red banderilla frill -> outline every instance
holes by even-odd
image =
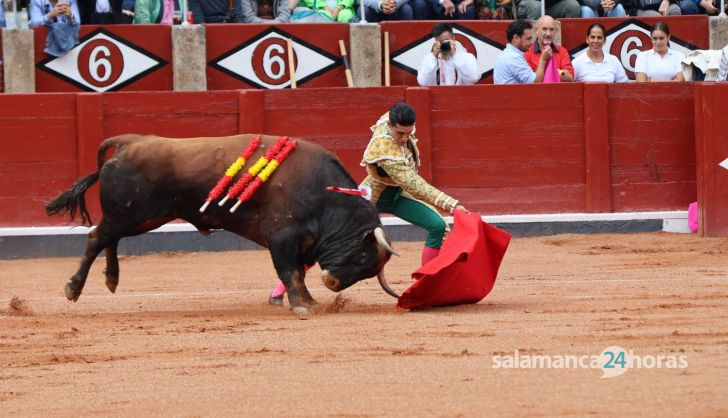
[[[276,155],[256,177],[246,188],[238,198],[238,202],[230,209],[230,213],[233,213],[242,203],[251,198],[255,192],[270,176],[276,169],[288,156],[292,152],[298,143],[294,140],[286,143],[285,147]]]
[[[220,197],[225,189],[226,189],[234,177],[242,168],[250,157],[257,149],[261,142],[260,134],[257,136],[253,137],[249,145],[233,163],[229,167],[226,171],[224,176],[220,178],[214,187],[209,193],[205,203],[200,207],[199,211],[204,212],[210,203],[212,201]]]

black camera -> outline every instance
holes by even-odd
[[[449,40],[444,40],[446,41],[442,41],[440,45],[440,51],[443,52],[449,52],[453,49]]]

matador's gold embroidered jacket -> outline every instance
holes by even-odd
[[[366,168],[368,175],[361,184],[371,188],[372,194],[371,201],[375,206],[381,193],[387,186],[401,187],[406,194],[444,210],[451,211],[457,206],[458,201],[428,183],[418,174],[419,158],[419,152],[416,145],[417,141],[414,129],[405,147],[396,143],[392,136],[391,130],[387,123],[390,114],[386,113],[371,127],[373,135],[365,151],[361,165]]]

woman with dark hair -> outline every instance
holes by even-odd
[[[682,53],[669,48],[670,32],[668,25],[662,22],[657,22],[650,32],[653,48],[642,52],[637,56],[635,68],[636,77],[636,81],[644,82],[684,81],[681,62],[686,56]]]
[[[605,29],[603,25],[599,23],[594,23],[588,28],[586,40],[588,47],[585,53],[575,58],[573,64],[576,75],[575,81],[582,82],[624,82],[628,81],[624,68],[618,58],[613,55],[604,53],[603,49],[605,42]]]

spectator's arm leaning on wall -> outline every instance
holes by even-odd
[[[280,23],[286,23],[290,22],[291,10],[289,7],[289,0],[273,0],[277,2],[277,8],[276,12],[277,14],[273,22]]]
[[[242,0],[232,0],[233,7],[233,11],[234,22],[239,23],[245,23],[245,19],[243,15],[242,6]]]
[[[201,24],[205,23],[205,17],[202,8],[200,4],[200,0],[189,0],[189,6],[188,4],[189,9],[193,14],[193,22],[196,24]]]
[[[461,44],[456,45],[464,51],[457,50],[455,54],[452,58],[455,67],[459,76],[462,80],[463,84],[467,85],[476,83],[480,79],[481,75],[479,72],[476,58],[471,54],[464,50],[465,49]]]
[[[135,9],[135,13],[133,21],[134,24],[149,24],[154,23],[151,18],[151,6],[152,8],[151,0],[136,0]]]
[[[579,3],[584,6],[586,6],[590,8],[596,12],[598,12],[598,9],[601,4],[601,0],[579,0]]]
[[[30,0],[29,5],[29,20],[28,27],[32,28],[45,25],[48,21],[49,17],[43,13],[42,6],[42,2],[39,0]]]
[[[380,0],[364,0],[364,2],[365,6],[377,12],[378,13],[382,13],[382,11],[380,5]]]
[[[254,9],[253,2],[258,0],[241,0],[242,11],[245,23],[260,23],[265,21],[262,18],[258,17]],[[288,1],[286,0],[286,4]]]
[[[71,10],[71,12],[73,16],[73,21],[74,21],[80,24],[81,20],[80,18],[80,14],[78,2],[77,0],[69,0],[69,6]]]
[[[395,10],[399,10],[400,7],[409,2],[409,0],[396,0],[396,6]]]
[[[122,3],[122,12],[126,12],[131,13],[132,17],[135,7],[135,0],[123,0]]]

